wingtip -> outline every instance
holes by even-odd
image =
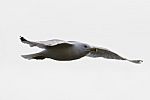
[[[127,60],[129,61],[137,64],[140,64],[144,61],[142,60]]]
[[[27,41],[24,37],[20,36],[20,39],[23,43],[23,41]]]
[[[25,58],[23,59],[31,60],[33,58],[31,56],[27,55],[21,55],[21,57]]]

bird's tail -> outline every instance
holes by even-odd
[[[140,64],[144,61],[142,60],[126,60],[133,63]]]
[[[21,55],[22,57],[29,60],[34,59],[41,60],[45,58],[44,56],[43,56],[39,53],[34,53],[36,54],[23,55]]]

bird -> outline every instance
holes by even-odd
[[[53,39],[44,41],[40,41],[34,42],[35,41],[30,41],[21,36],[20,37],[21,42],[27,44],[31,46],[29,47],[38,47],[43,49],[43,51],[37,53],[24,55],[20,55],[24,58],[29,60],[31,59],[42,60],[46,58],[48,58],[59,61],[69,61],[79,59],[86,56],[86,57],[90,57],[94,58],[101,57],[108,59],[112,59],[128,61],[133,63],[140,64],[144,61],[140,60],[131,60],[123,57],[114,52],[111,51],[105,48],[92,46],[88,44],[79,42],[77,41],[68,41],[57,39]]]

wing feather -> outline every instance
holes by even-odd
[[[115,53],[107,49],[103,48],[94,48],[96,47],[92,48],[91,52],[88,52],[90,53],[86,56],[93,57],[101,57],[109,59],[115,59],[122,60],[126,60],[126,59]]]
[[[36,41],[38,42],[29,41],[23,37],[20,37],[21,42],[26,43],[24,44],[28,44],[32,47],[37,46],[37,47],[46,49],[47,48],[59,45],[71,46],[74,45],[70,42],[62,40],[56,39],[44,41]]]
[[[130,60],[123,57],[122,57],[116,53],[113,52],[107,49],[103,48],[97,48],[93,47],[92,49],[91,47],[91,50],[87,56],[92,57],[101,57],[109,59],[114,59],[121,60],[125,60],[129,61],[133,63],[139,64],[144,61],[140,60]]]

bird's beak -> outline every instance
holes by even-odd
[[[88,50],[95,52],[98,50],[95,48],[91,48]]]

